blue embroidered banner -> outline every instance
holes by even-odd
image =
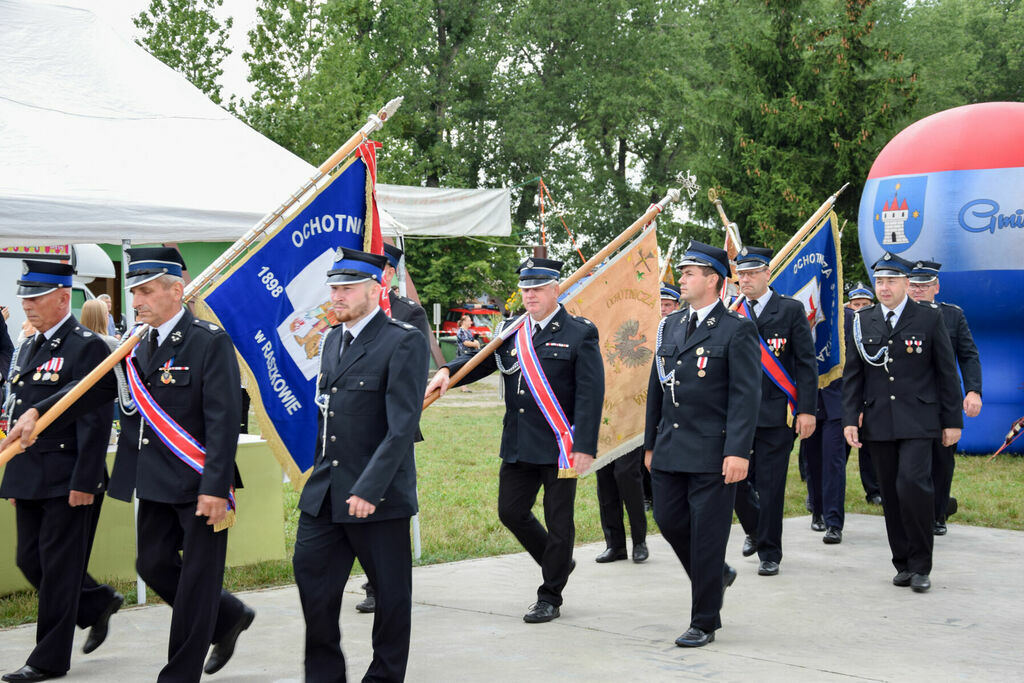
[[[843,282],[839,233],[835,212],[829,212],[815,227],[803,243],[782,265],[771,283],[777,291],[800,300],[804,305],[814,338],[819,372],[819,387],[824,387],[842,375],[845,356],[843,305]]]
[[[314,401],[321,339],[337,321],[332,310],[326,276],[339,246],[369,251],[373,235],[372,184],[375,175],[361,157],[355,157],[333,175],[332,179],[282,224],[268,232],[268,237],[199,296],[231,337],[243,362],[243,378],[260,420],[262,434],[293,481],[298,482],[313,465],[317,433],[317,407]],[[365,157],[371,157],[374,149],[361,149]]]

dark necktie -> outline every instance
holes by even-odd
[[[29,357],[26,358],[27,361],[35,357],[37,351],[43,347],[46,342],[46,338],[42,334],[38,334],[32,338],[32,346],[29,347]]]
[[[154,328],[151,331],[149,339],[149,346],[148,350],[149,354],[149,359],[152,360],[155,356],[158,350],[159,346],[158,337],[159,339],[159,334],[158,330]]]
[[[752,300],[748,299],[748,309],[750,313],[750,319],[756,323],[757,319],[757,316],[755,312],[755,308],[759,300],[754,299]]]
[[[697,326],[697,316],[696,312],[691,310],[687,326],[686,339],[688,340],[694,332]]]
[[[540,334],[540,333],[542,329],[540,325],[541,324],[535,324],[534,327],[533,332],[533,336],[535,337]]]
[[[340,354],[341,352],[342,357],[353,341],[354,337],[351,332],[346,330],[343,335],[343,339]]]
[[[886,315],[886,320],[890,333],[894,327],[894,322],[895,312],[890,310]]]

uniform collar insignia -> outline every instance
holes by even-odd
[[[708,327],[714,327],[716,323],[716,318],[713,316],[707,318],[706,322]]]
[[[61,337],[53,337],[50,342],[50,347],[53,349],[57,349],[60,345],[61,341]]]
[[[174,330],[170,336],[170,341],[176,344],[180,342],[183,336],[181,330]]]
[[[553,321],[550,326],[552,331],[556,331],[560,329],[560,323],[557,321]]]

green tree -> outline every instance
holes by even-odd
[[[744,242],[779,248],[830,194],[849,181],[850,187],[835,206],[841,220],[847,218],[855,225],[861,191],[874,157],[909,118],[916,99],[915,74],[897,50],[874,38],[875,16],[872,0],[741,0],[737,3],[711,2],[706,10],[715,21],[734,28],[714,50],[721,55],[714,73],[724,76],[709,88],[713,122],[705,142],[704,175],[717,185],[732,218],[739,224]],[[844,266],[850,278],[864,275],[854,230],[848,228],[843,247]],[[699,213],[710,216],[711,206],[703,205]]]
[[[1024,9],[1020,0],[928,0],[907,4],[890,0],[886,20],[879,23],[878,30],[888,42],[905,54],[919,76],[919,98],[912,121],[955,106],[989,101],[1024,101],[1024,81],[1020,76],[1024,69]]]
[[[229,17],[220,23],[213,12],[223,4],[223,0],[151,0],[149,7],[133,19],[134,25],[145,33],[137,42],[164,63],[182,74],[216,103],[221,103],[221,86],[216,82],[223,73],[222,62],[232,51],[224,45],[234,20]]]

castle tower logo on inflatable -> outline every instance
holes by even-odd
[[[898,253],[909,249],[916,241],[921,233],[924,222],[923,209],[927,186],[927,176],[889,178],[879,184],[875,199],[876,206],[873,221],[876,241],[887,251]]]
[[[966,419],[959,450],[971,453],[992,453],[999,447],[1012,423],[1024,414],[1024,304],[1024,124],[1024,103],[982,103],[944,111],[916,122],[895,136],[880,153],[869,173],[861,199],[858,223],[861,252],[867,265],[876,261],[887,250],[911,261],[932,260],[942,263],[936,300],[962,307],[981,356],[984,406],[979,417]],[[1007,450],[1024,453],[1024,438]]]

